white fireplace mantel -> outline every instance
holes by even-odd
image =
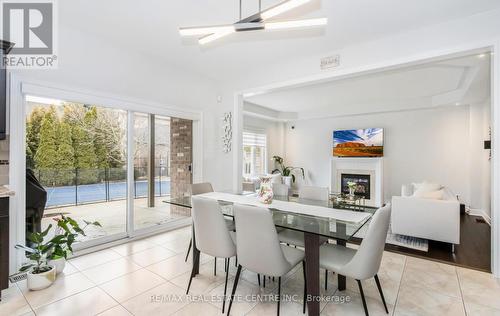
[[[371,176],[371,194],[372,198],[370,200],[366,200],[366,205],[378,207],[382,206],[383,202],[383,157],[371,158],[358,158],[336,157],[331,158],[331,173],[330,190],[333,192],[340,192],[341,190],[340,178],[341,173],[368,174]]]

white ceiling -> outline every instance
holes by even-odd
[[[490,57],[489,53],[468,56],[387,71],[345,79],[282,89],[272,92],[251,97],[245,99],[247,112],[261,113],[264,108],[273,111],[266,115],[276,118],[307,118],[327,116],[338,116],[426,108],[438,106],[459,105],[479,103],[487,100],[490,94]]]
[[[60,23],[101,36],[112,43],[137,50],[144,54],[162,58],[174,65],[216,80],[226,82],[236,79],[246,73],[274,63],[278,60],[291,60],[331,51],[351,44],[386,36],[410,29],[422,27],[494,9],[500,8],[500,0],[426,0],[412,1],[390,0],[314,0],[309,4],[294,10],[282,18],[328,17],[329,23],[327,28],[281,32],[249,32],[234,34],[207,47],[200,47],[196,41],[181,39],[178,33],[178,26],[187,26],[232,23],[238,19],[238,0],[184,0],[180,1],[166,0],[66,0],[59,1]],[[250,15],[257,10],[258,0],[243,0],[244,15]],[[263,0],[263,9],[280,1],[278,0]]]

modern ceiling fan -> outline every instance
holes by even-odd
[[[279,30],[308,27],[323,26],[327,24],[327,18],[317,18],[296,20],[280,21],[274,21],[268,22],[269,19],[291,10],[311,1],[312,0],[285,0],[265,10],[261,11],[261,0],[259,0],[259,12],[246,18],[242,18],[242,5],[240,0],[240,20],[233,24],[195,27],[181,27],[179,30],[181,36],[201,36],[198,40],[199,44],[203,45],[211,42],[236,32],[263,30]]]

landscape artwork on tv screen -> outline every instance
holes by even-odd
[[[333,155],[339,157],[383,157],[383,128],[367,128],[369,129],[345,130],[333,131]]]

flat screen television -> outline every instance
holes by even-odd
[[[368,128],[366,129],[338,130],[333,132],[333,155],[337,157],[383,157],[383,128]]]

